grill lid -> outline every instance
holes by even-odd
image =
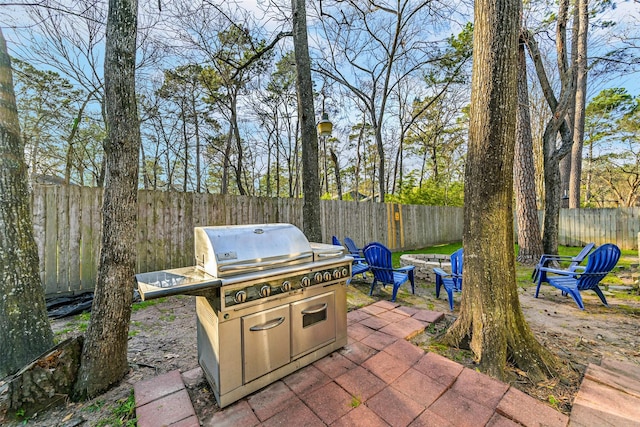
[[[255,224],[247,225],[196,227],[194,231],[196,265],[215,277],[223,277],[246,273],[295,265],[313,261],[313,252],[310,244],[300,229],[290,224]]]
[[[312,242],[310,243],[313,253],[314,261],[319,261],[336,258],[341,258],[345,255],[345,251],[344,247],[336,245],[319,243]]]

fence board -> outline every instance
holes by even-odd
[[[39,271],[41,282],[44,286],[45,276],[45,239],[41,238],[41,237],[46,235],[46,210],[45,195],[44,191],[45,187],[41,186],[36,186],[34,189],[32,199],[32,218],[34,234],[38,251],[39,263]]]
[[[69,254],[69,201],[68,186],[58,186],[56,194],[57,232],[57,246],[58,254]],[[68,275],[69,263],[69,256],[58,256],[56,273],[57,277],[56,282],[56,292],[66,292],[69,288],[69,279]]]
[[[94,278],[92,270],[94,265],[93,258],[92,231],[92,217],[93,211],[92,207],[93,193],[92,189],[88,187],[82,187],[80,190],[80,202],[82,206],[80,214],[80,228],[81,238],[79,259],[80,263],[80,282],[79,289],[87,288],[91,288],[90,283],[92,283]]]
[[[77,282],[81,284],[80,275],[80,268],[81,264],[80,260],[81,226],[80,217],[82,208],[80,187],[76,186],[69,186],[69,201],[68,205],[69,219],[69,242],[68,251],[69,267],[67,288],[66,291],[70,291]]]
[[[138,207],[137,240],[136,249],[137,257],[136,261],[137,271],[147,272],[147,258],[146,243],[148,239],[148,229],[146,226],[146,217],[147,213],[146,209],[147,205],[147,199],[149,192],[145,190],[138,191]]]
[[[57,244],[57,219],[58,221],[57,213],[56,186],[48,186],[45,190],[45,205],[46,217],[44,238],[45,244],[44,258],[45,274],[44,283],[47,294],[57,292],[57,259],[58,255]]]

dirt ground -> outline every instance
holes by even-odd
[[[580,384],[584,370],[589,363],[598,363],[603,356],[638,364],[640,360],[640,301],[608,295],[610,307],[604,307],[592,292],[583,293],[586,310],[582,312],[569,297],[564,297],[554,288],[544,285],[539,299],[532,298],[536,287],[520,288],[520,301],[527,320],[539,341],[559,357],[564,367],[560,377],[535,385],[521,372],[514,370],[513,385],[565,413],[570,413],[571,404]],[[130,371],[121,383],[96,399],[81,403],[68,402],[64,405],[27,417],[18,415],[14,420],[0,420],[0,424],[12,426],[24,425],[37,426],[102,426],[135,425],[131,396],[134,382],[176,369],[184,372],[197,367],[195,297],[179,296],[137,305],[132,315],[129,348]],[[461,363],[474,366],[468,352],[451,350],[437,344],[437,339],[457,315],[460,297],[456,295],[456,311],[450,314],[444,291],[439,300],[435,298],[433,284],[417,283],[416,295],[411,295],[403,286],[398,297],[397,303],[440,311],[446,314],[446,320],[430,328],[412,341],[429,351],[436,351]],[[189,389],[199,420],[205,420],[218,410],[208,384],[204,381]],[[367,296],[369,285],[365,282],[355,280],[349,288],[348,301],[350,309],[382,299],[390,299],[389,289],[379,291],[371,298]],[[53,328],[59,341],[86,328],[87,314],[53,321]]]

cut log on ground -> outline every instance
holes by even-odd
[[[82,347],[83,337],[79,336],[67,340],[57,345],[14,375],[9,381],[3,401],[10,413],[23,412],[26,417],[66,400],[71,391],[76,380],[79,364],[79,360]]]

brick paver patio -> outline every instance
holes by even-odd
[[[422,332],[426,326],[443,318],[443,313],[406,307],[386,300],[348,313],[348,346],[312,364],[217,412],[209,419],[200,421],[206,426],[351,426],[572,426],[640,426],[640,367],[619,362],[603,360],[602,366],[589,365],[570,418],[509,385],[472,370],[434,353],[427,353],[405,340]],[[180,373],[174,371],[136,384],[135,393],[139,427],[169,425],[173,427],[199,426]],[[193,383],[201,373],[198,369],[184,374],[187,383]]]

